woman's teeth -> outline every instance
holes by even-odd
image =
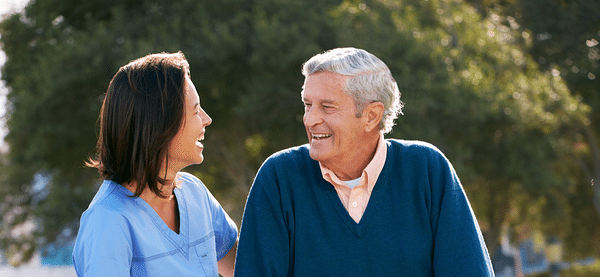
[[[204,138],[204,136],[203,136],[199,138],[198,138],[196,142],[196,145],[201,147],[203,146],[202,141]]]

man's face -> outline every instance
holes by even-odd
[[[311,158],[320,162],[330,169],[343,167],[345,164],[354,162],[357,155],[362,155],[358,146],[365,142],[366,136],[364,117],[356,118],[354,99],[344,91],[349,77],[329,72],[320,72],[307,77],[304,84],[302,95],[305,108],[303,120],[309,140]]]

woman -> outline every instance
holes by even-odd
[[[106,94],[100,115],[100,132],[97,148],[97,158],[87,164],[98,169],[104,181],[87,210],[83,213],[73,255],[74,266],[78,276],[217,276],[217,271],[225,276],[232,276],[237,236],[237,227],[200,180],[190,174],[178,171],[189,165],[202,163],[205,128],[213,122],[201,107],[198,94],[190,78],[188,62],[180,51],[174,54],[154,54],[135,60],[120,68],[111,81]]]

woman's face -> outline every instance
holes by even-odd
[[[204,140],[205,127],[211,124],[212,120],[205,111],[201,108],[199,96],[194,85],[189,77],[186,77],[184,86],[185,96],[185,105],[183,125],[170,143],[168,151],[168,167],[174,171],[178,171],[183,168],[193,164],[200,164],[203,160],[203,156],[202,152],[204,147],[200,140]]]

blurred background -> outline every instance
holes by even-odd
[[[3,52],[0,135],[5,138],[0,147],[0,276],[74,276],[70,257],[80,218],[101,182],[96,171],[85,167],[84,160],[93,155],[98,131],[98,114],[108,82],[120,66],[149,53],[182,51],[190,62],[192,79],[213,124],[207,128],[203,164],[185,169],[203,181],[239,226],[245,200],[260,163],[273,152],[307,142],[302,123],[303,106],[300,100],[302,63],[313,55],[335,47],[351,46],[365,49],[382,59],[390,68],[400,88],[405,109],[389,138],[427,140],[440,148],[456,168],[483,232],[498,276],[600,276],[600,100],[600,2],[596,0],[252,0],[3,0],[0,21],[0,46]]]

